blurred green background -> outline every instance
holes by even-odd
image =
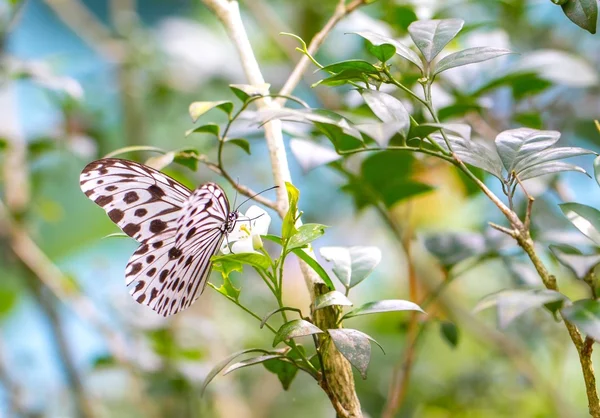
[[[215,141],[202,135],[184,137],[193,125],[186,110],[191,101],[235,99],[227,85],[246,82],[236,52],[218,21],[199,1],[123,1],[34,0],[0,2],[2,79],[0,86],[1,196],[41,254],[22,244],[46,276],[23,264],[5,228],[0,234],[0,416],[68,417],[82,415],[88,404],[98,417],[188,416],[193,417],[333,417],[328,399],[308,376],[299,374],[287,392],[263,366],[248,368],[215,379],[202,399],[198,388],[212,366],[231,353],[249,347],[270,346],[271,336],[234,305],[209,288],[191,309],[166,320],[131,300],[124,285],[124,268],[136,245],[130,238],[102,238],[118,229],[77,187],[83,165],[115,149],[132,145],[150,145],[170,150],[191,146],[212,156]],[[380,0],[353,13],[336,27],[317,55],[321,63],[366,57],[362,39],[345,33],[364,29],[405,39],[408,25],[416,19],[459,17],[466,21],[465,30],[449,47],[450,51],[470,46],[497,46],[517,51],[517,55],[450,71],[439,79],[433,98],[444,120],[469,122],[479,137],[492,140],[495,132],[518,126],[560,130],[564,143],[600,150],[593,119],[600,117],[600,45],[598,38],[573,25],[550,0]],[[477,301],[487,294],[519,283],[538,284],[530,266],[513,259],[495,256],[460,275],[428,311],[432,318],[416,347],[414,364],[397,417],[585,417],[587,405],[577,358],[562,326],[546,311],[531,311],[500,332],[492,312],[470,313]],[[408,299],[406,252],[375,211],[358,207],[359,197],[347,193],[346,179],[328,166],[304,174],[290,151],[290,163],[306,220],[332,226],[315,245],[372,245],[381,248],[384,261],[353,295],[354,304],[379,299]],[[500,214],[445,163],[418,160],[409,175],[435,187],[435,191],[401,202],[391,211],[397,222],[415,234],[410,263],[422,281],[421,296],[443,279],[443,267],[425,248],[424,238],[452,232],[479,234]],[[251,0],[242,3],[243,16],[262,69],[274,92],[282,86],[299,57],[294,39],[277,35],[284,30],[309,40],[324,24],[337,5],[335,0]],[[370,334],[386,348],[386,355],[374,348],[367,381],[355,380],[365,416],[381,416],[391,380],[405,358],[409,314],[396,313],[352,319],[352,325]],[[577,173],[530,183],[538,199],[534,213],[537,240],[546,244],[558,238],[579,244],[583,240],[555,208],[558,200],[573,200],[598,206],[600,195],[593,181]],[[226,164],[241,183],[261,191],[273,182],[261,131],[255,124],[239,123],[236,133],[252,142],[252,156],[234,148],[226,153]],[[313,105],[360,116],[367,112],[357,93],[346,88],[309,87],[319,79],[311,70],[294,93]],[[275,307],[261,281],[250,273],[235,278],[246,304],[262,315]],[[286,264],[286,303],[308,311],[310,300],[296,261]],[[219,182],[233,198],[230,186],[201,166],[197,172],[173,164],[163,171],[192,187],[210,179]],[[548,257],[565,293],[575,298],[584,291],[566,270]],[[440,319],[454,322],[459,332],[456,345],[440,332]],[[202,121],[224,122],[221,113],[210,113]],[[46,285],[53,283],[63,290],[60,300]],[[591,160],[583,158],[577,162],[590,171]],[[139,153],[130,157],[143,161],[151,154]]]

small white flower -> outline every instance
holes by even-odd
[[[254,205],[247,210],[245,214],[240,214],[233,231],[225,237],[220,249],[223,254],[236,253],[259,253],[255,250],[262,248],[262,244],[261,235],[266,235],[271,222],[271,218],[264,209]]]

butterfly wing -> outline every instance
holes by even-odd
[[[126,272],[127,283],[131,288],[130,292],[137,302],[145,304],[163,316],[174,314],[190,306],[202,293],[211,270],[211,257],[216,254],[224,238],[229,210],[229,203],[223,190],[214,183],[207,183],[195,190],[182,208],[180,216],[176,222],[176,234],[158,239],[154,238],[147,243],[140,246],[130,259]]]
[[[150,239],[156,239],[157,235],[173,235],[176,229],[175,223],[181,214],[181,210],[191,195],[191,191],[176,181],[158,171],[151,168],[131,161],[112,158],[107,158],[95,161],[87,165],[82,172],[80,178],[80,187],[85,194],[98,205],[104,209],[112,221],[116,223],[126,234],[142,243]]]

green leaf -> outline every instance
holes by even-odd
[[[206,388],[211,381],[232,361],[236,358],[242,355],[250,353],[254,353],[258,352],[260,353],[269,354],[268,350],[253,348],[239,351],[229,356],[218,363],[211,370],[208,374],[203,383],[200,390],[200,396],[203,395]]]
[[[260,96],[265,96],[269,94],[270,84],[265,83],[260,85],[236,84],[230,84],[229,87],[232,91],[241,101],[245,103],[249,99],[253,97]]]
[[[273,242],[281,246],[282,246],[283,243],[281,237],[276,236],[274,235],[269,234],[265,235],[262,235],[261,237]]]
[[[596,300],[586,299],[577,301],[571,305],[564,307],[561,311],[564,317],[578,327],[580,331],[597,341],[600,340],[600,302]]]
[[[365,146],[361,135],[357,128],[344,126],[341,122],[335,124],[315,122],[314,126],[326,136],[332,143],[337,151],[343,151],[352,150]]]
[[[358,246],[354,247],[324,247],[320,249],[320,255],[328,261],[333,262],[333,271],[336,276],[346,288],[351,288],[357,285],[369,276],[381,260],[381,251],[376,247],[367,247]]]
[[[193,122],[196,122],[199,118],[201,116],[214,108],[218,108],[226,113],[230,116],[233,109],[233,103],[229,101],[198,101],[190,104],[189,109],[189,113],[191,117]]]
[[[514,53],[511,51],[506,49],[487,47],[474,47],[450,54],[440,60],[436,65],[432,75],[434,77],[438,74],[449,69],[457,67],[471,64],[485,61],[505,55]]]
[[[325,294],[319,296],[315,299],[314,304],[314,310],[318,310],[326,307],[333,306],[352,306],[352,303],[345,295],[338,291],[332,291]]]
[[[309,223],[310,224],[305,224],[299,227],[297,233],[296,233],[290,237],[287,247],[290,251],[294,249],[303,247],[322,236],[325,232],[325,228],[327,228],[327,226],[321,224]]]
[[[230,298],[235,301],[239,301],[239,296],[241,292],[241,288],[236,288],[232,283],[228,275],[222,274],[223,284],[218,288],[213,285],[214,289],[225,296]]]
[[[600,211],[592,207],[577,203],[572,202],[570,203],[564,203],[559,205],[563,213],[576,228],[598,245],[600,245]]]
[[[36,139],[27,143],[28,154],[33,158],[39,157],[44,154],[57,148],[57,140],[50,138],[36,138]]]
[[[332,73],[339,73],[346,70],[355,70],[363,73],[372,74],[376,74],[380,71],[369,62],[362,60],[347,60],[328,65],[317,70],[318,71],[324,71]]]
[[[217,137],[218,137],[220,132],[220,126],[214,123],[209,123],[196,128],[190,129],[185,132],[185,136],[187,137],[193,133],[206,133],[211,134]]]
[[[334,290],[335,288],[332,282],[327,273],[319,263],[304,250],[300,248],[295,248],[292,252],[301,259],[313,269],[319,276],[328,287],[329,289]]]
[[[516,123],[525,127],[536,129],[541,129],[543,125],[542,117],[540,113],[534,111],[532,112],[526,112],[518,113],[514,114],[514,119]]]
[[[287,182],[285,183],[288,196],[289,206],[288,210],[284,217],[282,224],[282,237],[284,241],[288,240],[299,231],[296,228],[296,221],[298,213],[298,209],[299,191],[292,183]]]
[[[264,270],[269,268],[271,265],[270,261],[267,257],[262,254],[254,253],[237,253],[235,254],[230,254],[218,256],[213,256],[213,261],[216,262],[224,260],[238,262],[243,264],[247,264]]]
[[[422,53],[427,62],[431,62],[442,50],[458,33],[463,27],[464,21],[460,19],[444,19],[442,20],[424,20],[412,22],[408,29],[409,33],[413,41],[417,47]]]
[[[453,322],[447,321],[440,321],[440,333],[442,336],[448,343],[452,348],[456,348],[458,344],[459,340],[459,331],[457,327]]]
[[[600,187],[600,156],[596,158],[595,159],[593,164],[594,168],[594,175],[597,182]]]
[[[235,363],[230,366],[223,372],[223,376],[229,374],[229,373],[242,368],[254,365],[263,363],[270,360],[280,358],[283,356],[280,354],[268,354],[264,355],[251,358]]]
[[[418,305],[412,302],[404,300],[381,300],[378,301],[367,303],[345,314],[342,318],[342,320],[357,316],[380,313],[399,311],[417,311],[425,313]]]
[[[375,45],[367,40],[367,49],[370,54],[382,62],[386,62],[395,55],[396,49],[394,45],[384,43],[382,44]]]
[[[186,149],[177,150],[174,155],[173,162],[184,166],[188,168],[193,171],[197,171],[199,162],[198,158],[200,154],[197,149],[191,148],[184,148]]]
[[[402,125],[397,129],[405,138],[407,134],[410,126],[410,116],[401,101],[390,95],[376,90],[363,90],[362,93],[363,98],[369,107],[380,120],[384,122],[398,122]]]
[[[370,340],[374,341],[371,337],[357,330],[351,329],[329,329],[328,332],[338,350],[360,373],[363,379],[367,379],[367,369],[370,361],[371,351]]]
[[[362,37],[368,41],[374,46],[387,44],[395,46],[395,53],[406,59],[416,65],[421,71],[425,70],[422,62],[418,55],[412,50],[397,40],[380,35],[373,32],[367,31],[363,31],[361,32],[350,32]]]
[[[16,305],[18,300],[18,293],[16,289],[8,288],[0,288],[0,318],[6,317],[13,309]]]
[[[229,259],[225,258],[218,261],[213,261],[212,265],[215,271],[221,272],[223,275],[228,277],[232,272],[243,272],[243,267],[242,263]]]
[[[318,144],[314,142],[301,139],[294,138],[290,140],[289,144],[292,153],[305,173],[307,173],[315,168],[338,160],[342,158],[342,156],[338,154],[332,149]]]
[[[574,23],[592,34],[596,34],[596,29],[598,13],[598,7],[597,0],[568,0],[561,5],[561,6],[565,15]]]
[[[497,306],[497,314],[498,324],[500,328],[505,328],[516,318],[531,309],[541,307],[552,302],[567,300],[565,296],[558,292],[546,289],[512,289],[510,290],[505,290],[494,293],[487,296],[477,303],[474,312],[478,312],[484,309]]]
[[[571,270],[578,279],[582,280],[591,273],[594,268],[600,263],[600,254],[584,255],[576,248],[566,245],[550,245],[550,249],[559,262]]]
[[[552,146],[559,140],[560,132],[554,131],[542,131],[529,128],[520,128],[503,131],[495,139],[496,148],[506,171],[510,173],[515,167],[520,162],[527,157],[546,149]]]
[[[277,375],[278,378],[281,383],[284,390],[288,390],[298,371],[298,367],[291,363],[287,361],[281,360],[281,356],[280,359],[274,359],[266,361],[263,364],[264,367],[271,372]],[[291,350],[290,353],[295,352],[294,350]]]
[[[369,75],[355,69],[347,69],[331,76],[327,77],[312,85],[312,87],[316,87],[317,85],[330,86],[336,86],[345,84],[349,82],[356,81],[364,81]]]
[[[282,342],[291,339],[314,334],[322,333],[324,332],[311,323],[305,320],[297,319],[298,320],[293,320],[283,324],[277,332],[274,338],[273,347]]]
[[[228,144],[232,144],[237,146],[243,150],[249,155],[251,154],[249,141],[240,138],[236,138],[234,139],[229,139],[224,143]]]

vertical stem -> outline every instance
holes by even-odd
[[[327,344],[328,350],[323,356],[326,375],[326,384],[321,385],[329,397],[339,417],[362,417],[360,404],[355,391],[353,375],[350,364],[335,348],[332,344]],[[255,85],[264,84],[264,80],[250,43],[240,13],[238,1],[216,0],[202,0],[217,16],[221,20],[237,50],[249,83]],[[287,211],[289,204],[285,182],[292,182],[283,140],[283,135],[280,120],[275,120],[264,124],[265,136],[275,184],[279,186],[277,190],[277,204],[279,216],[283,217]],[[329,289],[309,266],[300,260],[300,266],[313,302],[316,297],[329,291]],[[332,307],[316,311],[314,317],[315,325],[324,330],[338,327],[336,309]],[[258,108],[274,108],[280,106],[268,97],[257,101]],[[319,337],[321,345],[325,337]]]

